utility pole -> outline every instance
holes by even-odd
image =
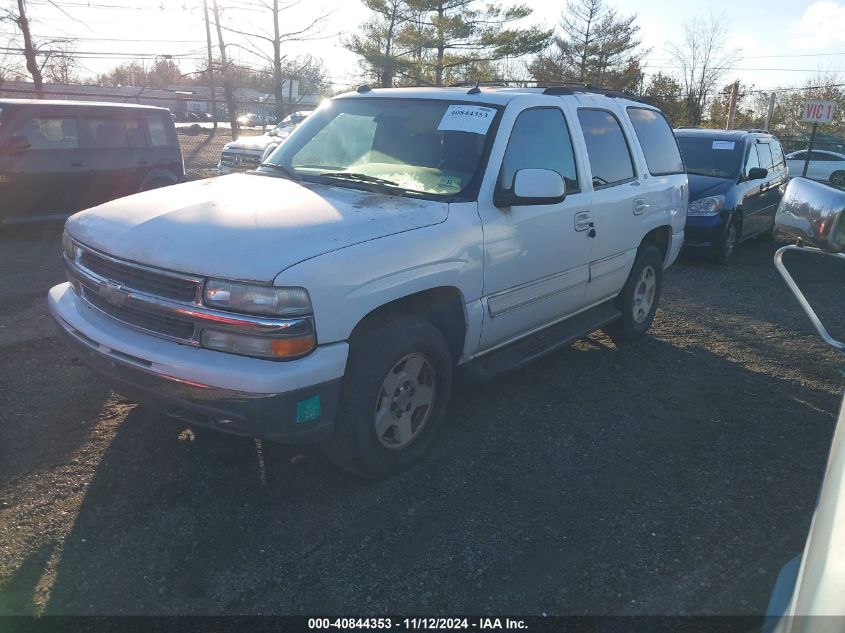
[[[731,93],[729,110],[725,129],[728,130],[732,129],[734,123],[736,111],[738,94],[738,87],[739,83],[737,80],[732,87]]]
[[[213,0],[213,10],[221,58],[224,88],[229,116],[232,138],[236,141],[239,135],[238,131],[237,108],[236,108],[230,73],[220,21],[219,6],[218,0]]]
[[[770,94],[767,112],[764,125],[764,130],[768,132],[770,128],[773,116],[773,112],[775,104],[776,98],[776,94],[773,90]]]
[[[212,46],[210,25],[207,0],[203,0],[204,15],[207,41],[208,75],[208,81],[210,93],[210,98],[211,112],[213,120],[213,128],[216,132],[217,126],[217,121],[215,95],[215,89],[213,75],[213,67]]]

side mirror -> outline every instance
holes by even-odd
[[[803,239],[811,245],[832,253],[840,253],[845,251],[845,192],[815,181],[800,177],[794,177],[789,182],[778,208],[775,220],[779,230],[787,234]]]
[[[19,153],[28,149],[32,146],[29,141],[25,136],[12,136],[6,144],[5,149],[7,153]]]
[[[266,162],[267,158],[278,148],[278,144],[270,144],[264,151],[260,162],[262,163]]]
[[[553,170],[541,169],[522,169],[517,171],[514,177],[512,189],[508,190],[498,190],[494,198],[494,203],[498,208],[519,205],[538,205],[555,204],[565,200],[565,183],[561,175]]]
[[[768,176],[768,170],[764,168],[758,167],[754,167],[749,170],[746,180],[750,181],[763,179]]]

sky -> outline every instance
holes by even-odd
[[[725,14],[730,26],[729,45],[741,50],[742,60],[725,74],[725,84],[737,78],[762,90],[795,85],[821,72],[838,71],[845,75],[845,0],[792,1],[774,0],[709,0],[706,4],[659,0],[607,0],[622,14],[637,13],[644,46],[651,49],[645,68],[647,75],[675,70],[665,49],[668,43],[679,39],[682,24],[695,17],[708,18],[708,11]],[[173,55],[185,73],[204,65],[205,35],[201,0],[27,0],[34,34],[44,36],[71,36],[77,38],[76,49],[82,58],[83,74],[96,74],[141,54],[151,61],[157,55]],[[369,14],[359,0],[282,0],[297,3],[282,14],[284,22],[282,30],[297,31],[319,14],[329,14],[316,40],[289,43],[285,50],[292,56],[309,53],[322,58],[336,87],[355,85],[361,77],[356,57],[343,47],[343,42]],[[227,8],[228,20],[243,31],[269,31],[269,19],[249,0],[219,0]],[[549,25],[558,23],[566,2],[524,0],[535,12],[525,22]],[[242,64],[259,65],[258,59],[243,48],[233,47],[229,53]],[[0,46],[6,46],[12,25],[0,23]],[[233,43],[239,43],[237,35],[228,35]]]

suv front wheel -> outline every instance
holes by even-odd
[[[384,477],[408,468],[426,452],[442,424],[451,389],[453,368],[450,350],[441,332],[427,321],[413,316],[400,315],[372,322],[350,343],[350,355],[342,387],[334,438],[323,448],[328,457],[340,467],[367,478]]]

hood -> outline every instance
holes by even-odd
[[[272,281],[281,271],[301,261],[358,243],[443,222],[448,217],[448,204],[444,202],[406,198],[327,185],[296,182],[278,177],[234,174],[147,191],[106,203],[71,216],[66,225],[69,234],[84,244],[119,258],[180,272],[238,280]]]
[[[690,190],[689,200],[693,201],[704,197],[723,194],[736,184],[736,180],[718,177],[693,174],[688,174],[689,192]]]
[[[272,144],[280,142],[281,138],[272,135],[268,133],[260,136],[244,137],[238,140],[226,144],[223,149],[232,149],[249,150],[262,151]]]

